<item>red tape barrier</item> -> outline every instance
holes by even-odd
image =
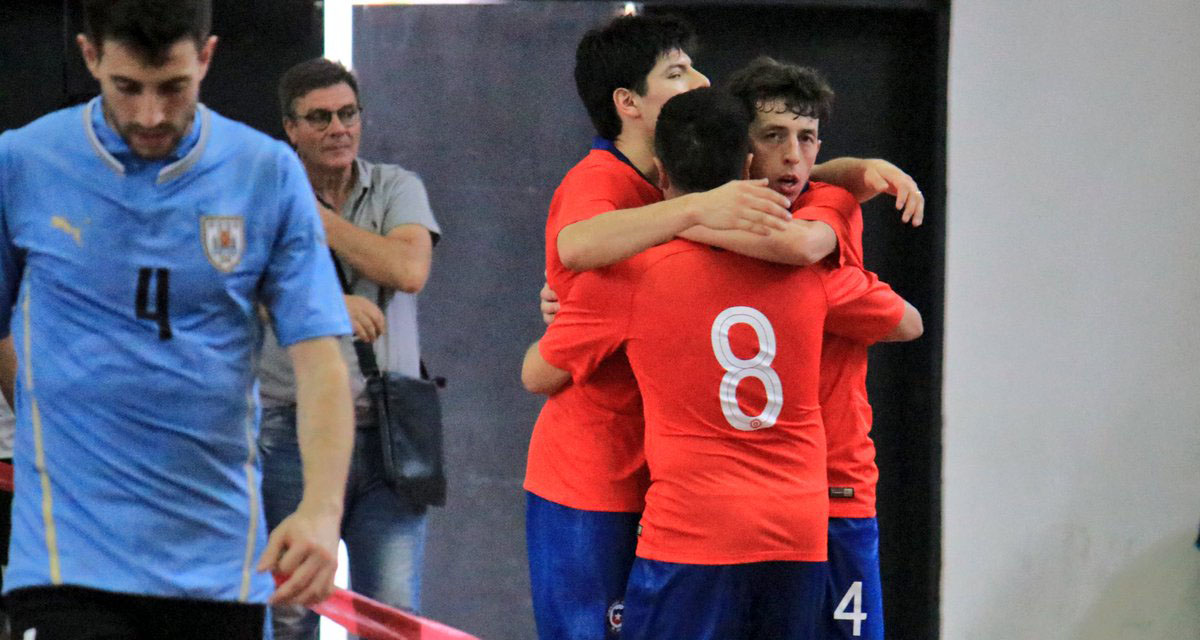
[[[426,618],[397,610],[379,602],[345,589],[336,588],[332,596],[310,608],[315,612],[332,620],[345,628],[348,632],[359,636],[365,640],[479,640],[476,637]],[[13,469],[11,464],[0,463],[0,490],[13,492]]]
[[[344,627],[350,633],[355,634],[367,640],[478,640],[475,636],[423,617],[393,609],[379,602],[345,589],[336,588],[332,596],[311,608],[314,612],[329,618]]]

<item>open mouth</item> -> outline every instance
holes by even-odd
[[[778,178],[776,181],[778,191],[784,195],[794,198],[798,195],[802,187],[802,182],[796,175],[788,175]]]

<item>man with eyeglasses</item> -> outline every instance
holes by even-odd
[[[285,131],[306,169],[345,291],[344,297],[356,339],[373,346],[379,369],[416,378],[420,375],[416,296],[429,275],[433,245],[441,234],[419,177],[395,165],[370,163],[358,157],[362,131],[362,105],[356,78],[341,64],[318,58],[291,67],[280,80],[279,95]],[[417,611],[426,523],[425,508],[399,489],[393,490],[383,481],[381,439],[364,390],[364,381],[352,342],[345,337],[340,344],[349,370],[357,420],[354,454],[346,491],[342,535],[348,550],[350,579],[356,591],[391,605]],[[295,425],[296,389],[287,360],[271,335],[265,336],[259,375],[264,409],[259,444],[264,466],[263,497],[268,524],[290,512],[302,494],[301,467]],[[277,640],[317,637],[318,616],[297,606],[275,607],[272,624]]]

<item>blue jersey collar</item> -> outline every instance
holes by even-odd
[[[202,104],[198,104],[191,128],[173,152],[163,159],[148,161],[137,156],[129,147],[123,138],[109,125],[104,116],[101,97],[97,96],[86,104],[83,113],[85,131],[95,151],[107,165],[120,175],[125,175],[127,167],[160,166],[156,183],[161,184],[179,176],[196,163],[206,147],[211,127],[210,111]]]

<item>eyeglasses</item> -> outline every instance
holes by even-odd
[[[348,128],[358,123],[362,109],[357,105],[350,105],[340,108],[335,112],[325,109],[314,109],[298,117],[305,120],[310,126],[319,131],[325,130],[331,123],[335,113],[343,126]]]

